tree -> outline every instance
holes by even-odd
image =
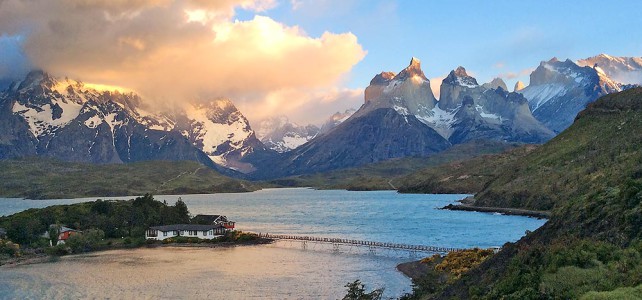
[[[88,229],[82,233],[74,234],[70,236],[67,240],[65,244],[72,249],[74,253],[85,252],[95,250],[103,239],[104,237],[104,232],[99,229]]]
[[[58,242],[59,234],[60,234],[61,226],[57,224],[53,224],[49,226],[48,233],[51,243],[52,246],[56,246]]]
[[[187,206],[182,200],[179,196],[179,198],[174,206],[176,214],[177,219],[176,220],[177,223],[186,224],[190,222],[190,215]]]
[[[356,281],[349,283],[344,286],[348,288],[347,294],[341,299],[346,300],[380,300],[382,297],[384,289],[376,289],[369,293],[366,293],[365,289],[365,285],[358,280],[354,280]]]

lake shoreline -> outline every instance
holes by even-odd
[[[407,262],[396,265],[396,269],[407,277],[413,280],[417,280],[424,276],[429,271],[429,267],[425,264],[420,262],[422,261],[420,260],[415,261]]]
[[[441,208],[445,210],[462,211],[480,212],[491,213],[498,213],[508,215],[521,216],[534,218],[541,219],[550,219],[552,213],[548,211],[542,211],[522,209],[513,208],[497,207],[490,207],[476,206],[474,197],[471,196],[457,201],[460,204],[449,204]]]
[[[94,253],[98,253],[115,250],[135,250],[143,248],[153,249],[158,248],[230,248],[247,246],[266,245],[274,243],[275,239],[260,238],[256,240],[238,243],[234,242],[208,243],[161,243],[145,244],[138,246],[125,246],[127,247],[119,246],[109,247],[87,252],[57,256],[43,253],[32,254],[15,258],[10,258],[4,261],[0,261],[0,269],[41,263],[56,262],[60,257],[71,256],[76,256]]]

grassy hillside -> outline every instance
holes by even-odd
[[[437,166],[455,161],[462,160],[487,154],[497,153],[516,148],[520,144],[489,141],[476,141],[470,143],[457,145],[445,151],[426,157],[411,157],[389,160],[354,168],[345,169],[322,173],[289,177],[270,181],[270,183],[287,186],[300,186],[313,187],[321,189],[373,190],[385,190],[396,189],[399,185],[398,180],[402,177],[431,166]]]
[[[476,193],[482,190],[487,183],[498,175],[509,165],[513,163],[518,159],[523,157],[538,147],[534,145],[526,145],[518,148],[513,148],[501,153],[495,154],[489,154],[467,159],[439,165],[426,168],[395,180],[399,193]]]
[[[437,287],[432,292],[414,296],[420,299],[602,299],[616,297],[622,299],[636,299],[642,279],[642,153],[642,89],[635,89],[601,98],[581,113],[574,125],[558,137],[519,160],[493,181],[478,200],[490,205],[532,208],[554,208],[550,220],[539,229],[527,235],[516,243],[507,243],[502,250],[448,286]]]
[[[640,99],[641,89],[634,89],[621,93],[607,96],[590,105],[588,109],[582,112],[571,127],[543,146],[533,151],[524,158],[507,167],[502,174],[490,182],[488,186],[476,196],[476,205],[483,206],[513,207],[540,210],[550,210],[557,204],[589,191],[593,191],[618,184],[629,178],[642,178],[642,116]]]
[[[38,158],[0,161],[0,197],[22,197],[34,199],[73,198],[77,197],[108,196],[141,195],[146,193],[163,194],[207,193],[228,192],[245,192],[258,189],[257,185],[224,176],[206,167],[191,161],[151,161],[128,164],[105,164],[101,165],[93,164],[62,162],[57,160]]]

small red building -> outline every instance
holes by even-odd
[[[54,224],[53,224],[49,226],[52,227],[56,226],[59,228],[58,232],[59,232],[57,241],[56,245],[65,244],[66,240],[68,240],[73,235],[81,233],[82,232],[68,227]],[[42,235],[42,236],[50,240],[50,246],[53,246],[53,244],[49,234],[49,230]]]

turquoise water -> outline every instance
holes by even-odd
[[[331,246],[313,245],[304,250],[298,242],[280,242],[270,246],[242,247],[229,250],[203,249],[179,251],[167,249],[144,249],[107,255],[79,256],[64,259],[62,263],[33,265],[0,270],[1,291],[18,298],[29,297],[63,298],[90,290],[109,294],[116,289],[130,291],[130,294],[111,294],[115,298],[142,295],[146,298],[169,297],[168,290],[181,291],[183,298],[197,298],[206,294],[194,294],[192,289],[170,284],[175,280],[168,274],[161,278],[167,291],[163,293],[151,283],[133,285],[121,272],[164,273],[157,268],[171,257],[180,261],[185,267],[174,272],[203,284],[201,274],[208,272],[227,275],[216,279],[221,288],[209,292],[208,297],[237,299],[243,296],[276,299],[341,298],[345,283],[359,278],[370,287],[386,287],[386,296],[398,296],[410,290],[410,281],[394,268],[399,263],[416,259],[403,252],[379,251],[375,254],[345,246],[336,253]],[[526,230],[534,230],[546,222],[538,219],[497,214],[442,210],[438,209],[467,195],[427,195],[399,194],[393,191],[370,192],[320,191],[309,189],[268,189],[251,193],[199,195],[160,195],[155,198],[172,204],[180,197],[185,201],[192,214],[222,214],[237,222],[237,229],[245,231],[306,235],[461,248],[502,246],[505,242],[518,240]],[[0,199],[0,216],[33,207],[95,200],[95,198],[37,201],[14,199]],[[63,292],[55,286],[65,278],[76,279],[77,285],[69,286]],[[132,257],[148,259],[147,263],[133,264],[118,264],[113,261],[130,261]],[[83,280],[88,276],[102,276],[106,272],[111,272],[110,280]],[[187,267],[191,257],[201,257],[202,263]],[[235,282],[254,282],[258,283],[239,287]],[[81,274],[73,275],[78,267],[82,268]],[[126,199],[131,197],[102,198],[105,199]],[[83,294],[90,298],[100,294]]]
[[[320,236],[402,243],[429,245],[460,248],[501,246],[508,241],[514,241],[523,236],[526,230],[533,230],[542,225],[545,221],[532,218],[486,213],[440,210],[440,208],[468,195],[446,195],[400,194],[393,191],[355,192],[340,190],[318,190],[297,188],[295,189],[268,189],[250,193],[198,195],[156,195],[156,199],[172,204],[180,197],[184,200],[192,214],[222,214],[237,222],[237,229],[247,231]],[[28,208],[91,201],[97,198],[38,200],[0,199],[0,215],[11,214]],[[128,199],[132,197],[112,197],[103,199]]]

